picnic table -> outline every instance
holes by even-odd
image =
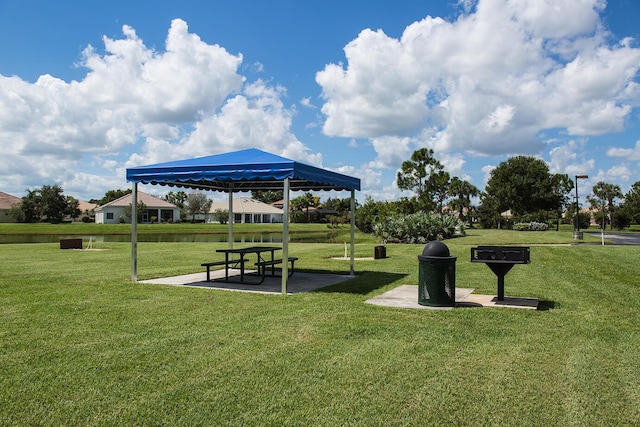
[[[256,284],[260,284],[264,281],[266,274],[266,269],[270,266],[272,275],[275,275],[275,266],[284,262],[283,259],[275,259],[275,252],[282,249],[281,247],[267,246],[253,246],[242,248],[219,249],[215,251],[219,253],[224,253],[225,257],[224,261],[217,261],[204,263],[201,265],[207,268],[207,281],[210,281],[210,267],[220,265],[225,265],[225,277],[224,281],[228,282],[235,281],[229,279],[229,268],[240,269],[240,283],[255,283],[245,281],[245,265],[249,259],[249,255],[255,254],[257,259],[254,265],[257,267],[257,273],[262,279]],[[291,268],[289,272],[289,277],[294,273],[294,263],[297,257],[289,257],[287,261],[291,263]]]

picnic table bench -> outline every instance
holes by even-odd
[[[210,282],[210,273],[211,267],[216,266],[225,265],[225,279],[228,280],[228,266],[236,266],[240,263],[244,263],[244,259],[231,259],[233,260],[228,260],[209,262],[202,263],[201,266],[206,267],[206,280]]]
[[[262,271],[262,276],[264,281],[265,272],[267,267],[271,266],[271,275],[274,276],[275,274],[275,266],[283,263],[283,259],[275,259],[271,260],[268,260],[256,262],[255,264],[258,268],[259,272]],[[298,257],[288,257],[288,260],[291,264],[291,268],[289,269],[288,276],[292,276],[294,272],[294,264]]]
[[[275,269],[276,265],[282,264],[285,259],[275,259],[274,254],[276,250],[282,250],[278,247],[260,246],[252,246],[254,247],[220,249],[215,252],[225,253],[225,259],[220,261],[206,262],[200,265],[207,268],[207,281],[211,281],[210,271],[213,266],[225,266],[225,276],[224,281],[229,282],[238,281],[229,279],[229,268],[240,268],[240,283],[260,284],[265,280],[267,267],[271,267],[271,275],[275,277]],[[247,259],[248,254],[256,254],[257,258],[255,265],[257,268],[257,274],[261,279],[257,282],[254,280],[245,280],[245,264],[248,260]],[[286,261],[291,263],[291,267],[288,276],[291,276],[294,272],[294,264],[298,257],[288,257]],[[262,255],[270,253],[270,257]],[[251,272],[251,275],[255,275],[255,272]]]

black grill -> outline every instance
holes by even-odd
[[[515,264],[530,264],[530,247],[508,246],[479,246],[471,249],[471,262],[487,264],[492,271],[496,274],[498,281],[498,290],[497,301],[504,301],[504,277]]]

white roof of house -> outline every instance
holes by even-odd
[[[142,202],[148,208],[159,208],[172,209],[170,208],[178,209],[178,207],[166,201],[161,199],[139,191],[137,195],[138,199],[138,202]],[[95,208],[96,211],[100,211],[106,207],[128,207],[132,202],[132,194],[127,194],[127,195]]]
[[[239,198],[234,198],[232,206],[233,213],[244,214],[283,214],[283,210],[257,200],[251,198],[241,197]],[[218,210],[228,210],[229,206],[227,201],[223,202],[213,202],[210,211],[211,212]]]

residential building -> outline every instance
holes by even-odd
[[[79,217],[72,219],[76,221],[91,222],[95,221],[95,208],[99,205],[79,200],[78,203],[78,208],[80,209],[81,213]]]
[[[232,208],[234,216],[234,223],[282,223],[284,215],[283,210],[265,203],[250,198],[242,197],[234,198]],[[228,211],[229,207],[228,202],[213,202],[211,207],[210,212],[207,216],[207,222],[218,222],[214,217],[213,213],[217,210],[224,210]]]
[[[21,199],[12,195],[0,191],[0,223],[16,222],[18,221],[9,214],[9,210],[15,205],[21,202]]]
[[[180,209],[176,206],[166,201],[142,192],[138,192],[138,203],[142,202],[145,206],[145,210],[142,213],[141,223],[160,222],[173,222],[180,219]],[[130,224],[131,218],[126,215],[132,203],[132,194],[127,195],[98,207],[94,208],[95,216],[95,223],[101,223],[112,224],[124,222]]]

